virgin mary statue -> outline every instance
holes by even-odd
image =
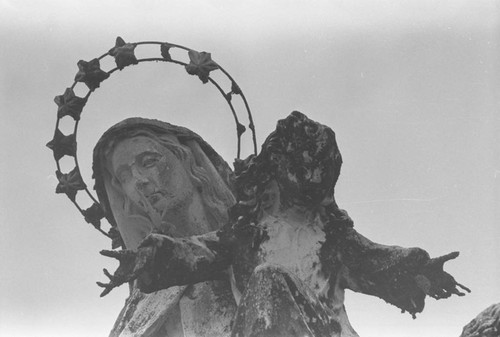
[[[207,143],[191,131],[162,122],[140,119],[129,119],[114,126],[104,134],[94,150],[94,174],[98,196],[110,223],[117,227],[126,249],[121,251],[104,251],[102,255],[118,258],[121,264],[113,275],[105,271],[111,282],[102,285],[105,294],[121,284],[132,281],[131,294],[112,331],[111,336],[186,336],[333,337],[358,337],[349,322],[344,304],[345,289],[379,297],[414,316],[423,311],[426,295],[438,299],[465,295],[459,289],[470,290],[456,282],[443,268],[444,263],[459,256],[457,251],[434,259],[422,248],[405,248],[374,243],[355,231],[350,216],[338,207],[334,197],[334,188],[340,173],[342,161],[333,130],[295,111],[279,122],[276,129],[266,140],[259,155],[237,162],[235,182],[228,166]],[[232,189],[239,198],[236,204]]]
[[[55,100],[58,112],[54,138],[46,145],[52,149],[57,165],[58,193],[65,193],[89,222],[102,232],[99,222],[103,214],[112,226],[114,247],[123,246],[124,250],[100,252],[121,262],[113,275],[104,269],[110,283],[98,283],[104,290],[101,296],[124,283],[129,283],[130,294],[109,336],[164,337],[324,337],[358,337],[349,322],[344,304],[344,294],[346,289],[380,298],[413,316],[423,311],[427,295],[437,299],[466,295],[460,289],[470,292],[443,269],[444,263],[459,256],[457,251],[434,259],[423,249],[383,245],[370,241],[355,230],[353,220],[336,203],[334,193],[342,162],[333,130],[295,111],[279,122],[257,153],[253,122],[247,102],[236,82],[205,52],[198,52],[179,45],[160,42],[127,43],[118,36],[115,46],[102,56],[89,61],[79,61],[74,84]],[[183,65],[189,74],[198,76],[203,83],[211,82],[218,88],[230,106],[237,126],[239,159],[240,137],[245,128],[239,121],[230,100],[237,95],[243,100],[253,134],[255,155],[236,161],[234,174],[225,161],[198,135],[187,129],[156,120],[133,118],[122,121],[105,132],[93,151],[93,173],[98,200],[89,209],[83,210],[75,199],[77,191],[84,189],[90,194],[80,175],[76,155],[76,132],[81,113],[91,93],[115,71],[143,61],[165,61]],[[136,59],[134,48],[145,44],[160,45],[161,58]],[[209,76],[212,70],[220,70],[231,83],[230,92],[225,91]],[[71,116],[75,122],[74,134],[65,136],[59,129],[60,119]],[[68,173],[60,172],[59,159],[66,155],[75,157],[76,168]],[[114,56],[117,67],[106,72],[100,68],[99,60],[107,56]],[[85,97],[76,97],[73,89],[78,81],[83,83],[90,89]],[[171,58],[172,47],[188,53],[189,63]]]
[[[185,237],[213,232],[227,222],[227,209],[236,202],[232,192],[233,173],[225,161],[199,136],[190,130],[159,121],[140,118],[130,118],[115,125],[105,132],[94,149],[93,172],[97,194],[109,222],[116,227],[127,250],[136,250],[143,239],[151,233],[159,233],[175,237]],[[186,286],[175,286],[148,294],[143,293],[130,282],[130,294],[109,336],[209,336],[225,336],[230,334],[230,321],[234,315],[235,305],[228,277],[216,277],[216,281],[208,281]]]

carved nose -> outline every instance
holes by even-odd
[[[139,190],[143,191],[147,185],[148,183],[147,179],[146,179],[142,177],[138,179],[136,179],[136,186]]]
[[[140,190],[142,192],[149,182],[147,178],[135,169],[133,169],[132,172],[135,182],[136,188]]]

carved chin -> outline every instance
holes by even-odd
[[[193,192],[188,192],[177,195],[163,196],[156,201],[152,205],[154,209],[164,216],[174,215],[179,213],[188,206],[192,203],[193,197]]]

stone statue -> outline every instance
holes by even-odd
[[[130,119],[116,125],[104,134],[94,150],[94,175],[99,199],[109,221],[118,228],[126,249],[119,251],[102,251],[103,255],[118,259],[121,263],[113,275],[105,270],[110,282],[98,284],[104,288],[103,295],[124,283],[131,284],[131,294],[114,327],[111,336],[358,336],[350,324],[344,306],[344,289],[376,296],[414,316],[423,310],[425,297],[446,298],[454,294],[464,296],[459,288],[470,291],[442,269],[445,262],[458,256],[457,252],[433,259],[422,249],[382,245],[372,242],[355,231],[350,216],[335,203],[334,191],[342,161],[333,130],[294,111],[290,116],[278,122],[277,129],[266,139],[259,154],[236,162],[234,176],[228,166],[206,142],[189,130],[158,121]]]
[[[464,327],[460,337],[496,337],[500,336],[500,303],[497,303],[490,306],[481,312]]]
[[[129,260],[125,270],[121,269],[115,273],[121,283],[132,280],[142,268],[134,265],[134,254],[148,251],[152,248],[138,248],[140,243],[151,233],[160,233],[178,238],[213,232],[228,221],[227,209],[236,203],[230,187],[233,183],[233,173],[225,162],[206,142],[189,130],[158,121],[138,118],[131,118],[115,125],[103,135],[94,150],[94,177],[96,181],[95,189],[109,222],[117,227],[127,250],[119,253],[121,257]],[[228,279],[214,277],[207,281],[191,285],[187,283],[157,291],[149,295],[141,292],[135,287],[131,287],[131,294],[114,327],[111,336],[183,336],[182,330],[186,336],[228,336],[231,320],[236,308]]]
[[[103,288],[102,297],[118,286],[129,283],[130,295],[111,332],[111,336],[183,337],[194,336],[217,337],[312,336],[357,336],[348,319],[344,305],[344,289],[379,297],[414,316],[423,310],[426,295],[438,299],[465,295],[459,289],[470,291],[442,269],[444,263],[459,256],[457,251],[434,259],[423,249],[386,246],[372,242],[355,231],[350,216],[336,204],[334,192],[342,162],[333,131],[297,112],[278,122],[277,129],[267,138],[258,155],[253,120],[247,100],[238,84],[207,52],[199,52],[181,45],[157,41],[127,42],[118,36],[114,45],[109,51],[89,61],[80,60],[73,84],[53,100],[58,107],[53,139],[47,143],[56,161],[57,193],[66,195],[87,221],[113,241],[113,248],[124,247],[122,251],[101,251],[103,255],[118,259],[120,263],[113,275],[104,269],[109,283],[97,283]],[[254,147],[254,155],[236,162],[234,173],[219,155],[200,137],[190,130],[154,120],[132,118],[115,125],[102,136],[94,151],[93,169],[98,200],[90,192],[80,173],[77,157],[77,130],[83,109],[92,93],[112,74],[127,67],[153,61],[182,65],[187,73],[215,86],[230,108],[236,127],[239,159],[241,136],[245,131],[232,99],[240,99],[246,113]],[[160,55],[137,59],[134,49],[144,45],[156,46]],[[74,120],[73,133],[64,134],[59,127],[62,119]],[[100,59],[113,57],[117,67],[107,70],[100,69]],[[74,168],[66,173],[59,161],[65,156],[74,158]],[[76,197],[81,191],[93,204],[84,209]],[[79,98],[73,90],[78,85],[88,87],[88,93]],[[210,74],[213,70],[221,73],[225,83],[222,87]],[[113,225],[107,234],[100,226],[103,216]],[[178,58],[180,52],[189,58]]]

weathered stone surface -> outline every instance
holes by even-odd
[[[480,313],[480,314],[464,327],[463,331],[460,337],[496,337],[500,336],[500,303],[492,305]]]
[[[153,295],[140,292],[139,289],[135,289],[127,300],[110,334],[110,337],[126,337],[139,336],[146,337],[157,336],[157,332],[160,328],[166,322],[167,318],[175,313],[176,307],[168,304],[178,302],[185,290],[186,286],[180,287],[172,287],[168,289],[162,290]]]
[[[109,129],[101,138],[94,151],[94,176],[96,180],[95,188],[106,217],[118,230],[127,250],[117,251],[102,251],[103,255],[119,259],[120,266],[113,276],[108,272],[109,283],[97,283],[104,288],[103,294],[124,283],[133,282],[132,291],[110,335],[126,337],[179,337],[183,336],[228,337],[236,307],[228,278],[221,281],[220,268],[204,268],[206,261],[222,256],[210,248],[210,237],[196,241],[196,235],[209,233],[227,222],[227,209],[236,202],[231,190],[233,173],[227,164],[211,147],[192,131],[155,120],[133,118],[122,122]],[[195,265],[199,276],[197,280],[182,278],[191,265]],[[188,264],[169,264],[168,261],[184,261]],[[177,258],[169,259],[170,253],[178,254]],[[133,196],[142,196],[138,203]],[[155,240],[158,235],[166,240]],[[190,241],[183,241],[185,235]],[[149,240],[143,240],[149,234]]]
[[[149,234],[140,244],[115,256],[120,260],[120,266],[107,284],[100,284],[108,291],[122,283],[137,279],[136,283],[143,292],[155,294],[175,286],[189,286],[179,301],[182,310],[161,317],[170,317],[156,333],[170,329],[166,336],[176,335],[179,320],[184,328],[191,327],[189,335],[200,336],[199,331],[210,329],[221,336],[246,337],[282,336],[293,337],[321,337],[325,336],[358,337],[349,322],[344,304],[344,289],[378,297],[406,312],[414,317],[424,309],[425,298],[445,299],[453,295],[464,296],[460,289],[469,291],[444,270],[444,263],[457,257],[458,251],[432,259],[424,249],[382,245],[371,241],[357,232],[349,215],[336,204],[334,192],[342,161],[333,130],[308,118],[300,112],[294,112],[279,122],[276,129],[264,142],[261,152],[235,164],[235,179],[236,205],[229,207],[229,218],[225,226],[215,232],[191,232],[186,236],[180,236],[167,231]],[[165,223],[166,229],[170,226],[191,227],[195,218],[188,215],[176,218],[177,223]],[[209,289],[197,288],[206,281],[217,282],[225,282],[227,288],[219,294],[212,285]],[[219,319],[206,319],[202,313],[213,314],[218,311],[211,309],[211,302],[218,303]],[[121,193],[132,197],[150,182],[142,180],[133,193]],[[136,307],[132,312],[141,316],[150,309]],[[224,300],[230,287],[235,300]],[[154,321],[145,318],[141,325],[150,326]],[[215,321],[219,322],[221,317],[227,321],[214,329]],[[173,170],[183,170],[173,162],[169,163]],[[198,302],[188,303],[191,296],[198,297]],[[203,189],[190,189],[194,196]],[[130,329],[130,315],[124,314]],[[206,214],[200,212],[198,219],[205,219]],[[205,312],[199,309],[202,303],[206,308]],[[111,189],[100,192],[109,195]],[[193,285],[197,291],[187,291]],[[131,230],[129,226],[120,230]],[[108,252],[107,256],[117,255]],[[207,295],[211,290],[214,296]]]

